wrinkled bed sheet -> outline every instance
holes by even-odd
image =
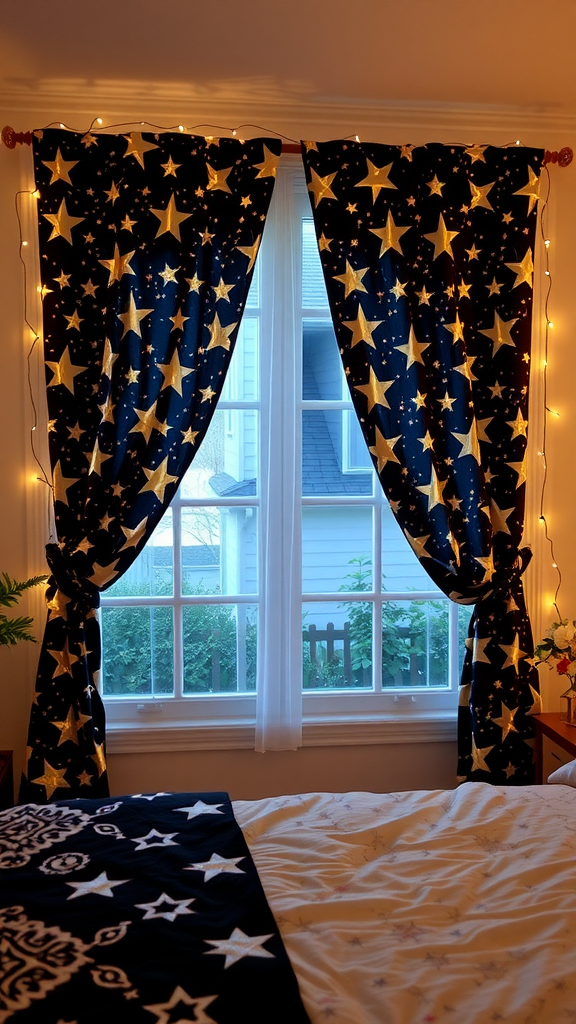
[[[469,782],[453,791],[390,793],[313,794],[234,802],[234,812],[245,835],[300,984],[303,1000],[313,1024],[462,1024],[560,1024],[576,1020],[576,790],[565,786],[508,788]]]

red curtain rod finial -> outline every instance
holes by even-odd
[[[9,149],[14,149],[17,144],[23,144],[30,145],[32,140],[32,132],[17,133],[11,126],[6,126],[2,129],[1,136],[2,143]]]
[[[571,165],[573,158],[573,150],[567,146],[558,151],[545,151],[544,164],[553,163],[553,164],[557,163],[561,167],[565,167]]]

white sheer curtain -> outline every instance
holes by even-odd
[[[297,276],[300,269],[295,262],[295,255],[301,251],[301,239],[296,237],[295,219],[291,214],[295,178],[302,172],[295,163],[280,168],[264,234],[262,257],[262,287],[271,297],[271,303],[263,310],[261,355],[264,386],[269,392],[263,396],[263,477],[264,481],[262,499],[263,535],[261,556],[262,576],[261,648],[258,664],[255,750],[269,750],[296,749],[302,743],[302,704],[301,681],[302,642],[300,527],[298,494],[301,490],[301,474],[298,447],[301,435],[300,413],[290,395],[295,380],[301,394],[299,363],[296,357],[301,340],[287,334],[298,329],[295,305]],[[280,649],[277,638],[283,639]]]

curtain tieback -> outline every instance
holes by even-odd
[[[480,599],[481,601],[494,596],[501,597],[510,592],[514,585],[518,582],[525,572],[532,558],[532,550],[528,547],[524,547],[519,549],[513,564],[509,566],[498,568],[492,578],[492,586],[490,591]]]
[[[57,543],[51,543],[46,546],[46,557],[51,573],[48,583],[47,599],[49,607],[59,608],[72,602],[81,616],[85,616],[99,607],[100,599],[98,588],[84,577],[78,576],[69,564],[69,560],[65,556]]]

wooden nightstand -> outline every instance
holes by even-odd
[[[535,780],[537,784],[545,783],[549,774],[557,768],[576,758],[576,727],[568,725],[561,720],[559,713],[546,713],[533,716],[535,727]]]
[[[0,752],[0,809],[5,809],[13,806],[14,802],[12,751],[4,750]]]

